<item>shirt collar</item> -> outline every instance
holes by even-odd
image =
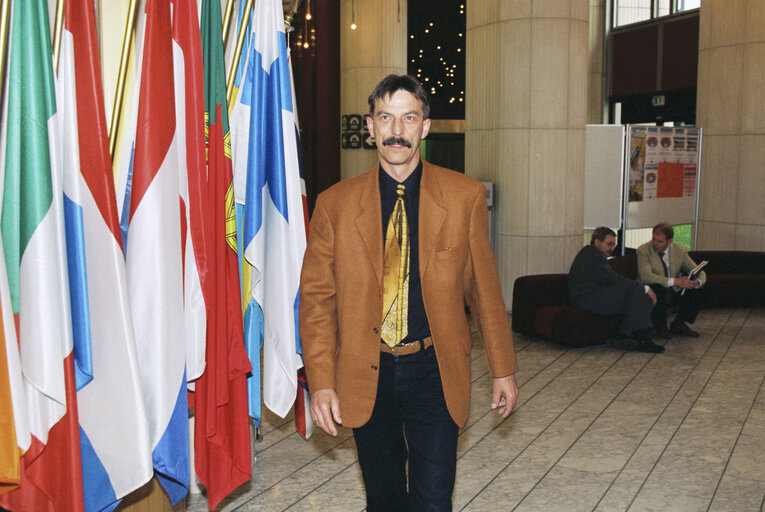
[[[420,160],[417,166],[411,174],[401,183],[396,180],[392,177],[379,165],[379,181],[381,193],[384,197],[390,194],[394,195],[398,184],[403,184],[405,188],[405,195],[413,196],[418,192],[422,174],[422,160]]]

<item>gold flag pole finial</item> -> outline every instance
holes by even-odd
[[[0,103],[2,102],[4,86],[5,84],[5,72],[6,52],[8,47],[10,11],[10,0],[2,0],[0,7]]]
[[[54,72],[57,74],[59,59],[62,32],[64,20],[64,14],[65,0],[58,0],[57,2],[55,23],[54,28],[53,55],[54,63]]]
[[[125,26],[116,91],[112,111],[109,133],[109,145],[110,155],[113,161],[116,145],[118,128],[120,115],[124,93],[127,71],[132,45],[134,27],[137,4],[137,0],[131,0]]]
[[[226,96],[230,111],[233,105],[233,98],[232,98],[236,73],[241,55],[244,39],[249,22],[251,12],[254,0],[247,0],[241,26],[240,27],[231,68],[229,72],[229,76],[227,82],[227,92]]]
[[[222,34],[224,49],[226,45],[228,37],[228,32],[230,27],[230,23],[232,15],[233,9],[234,0],[227,0],[227,2],[224,13],[222,29]]]

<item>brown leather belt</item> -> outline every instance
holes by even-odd
[[[392,354],[396,356],[411,355],[427,348],[433,345],[433,341],[431,335],[423,339],[413,341],[402,345],[397,345],[392,348],[382,341],[380,347],[381,352]]]

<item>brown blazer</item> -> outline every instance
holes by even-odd
[[[319,195],[310,225],[310,234],[302,268],[299,324],[307,378],[311,390],[334,388],[338,394],[344,426],[354,428],[364,425],[371,415],[376,395],[380,354],[380,331],[382,316],[383,242],[378,170],[376,166],[364,174],[341,182]],[[514,373],[517,368],[511,333],[493,256],[487,237],[487,209],[483,185],[465,175],[423,162],[419,210],[419,264],[423,299],[430,325],[447,405],[456,425],[463,426],[469,414],[471,337],[464,306],[466,300],[482,336],[492,377],[503,377]]]

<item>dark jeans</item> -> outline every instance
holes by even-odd
[[[678,311],[675,321],[680,322],[694,323],[698,313],[702,307],[705,291],[705,287],[686,290],[684,295],[657,284],[650,285],[657,298],[657,303],[654,307],[652,313],[652,318],[654,325],[660,325],[666,322],[666,312],[669,307],[677,307]]]
[[[458,428],[450,416],[445,403],[436,356],[432,346],[414,354],[396,357],[382,352],[376,402],[370,420],[361,427],[353,430],[367,495],[367,508],[368,512],[383,511],[450,511],[455,477]],[[405,469],[408,457],[409,493]]]

